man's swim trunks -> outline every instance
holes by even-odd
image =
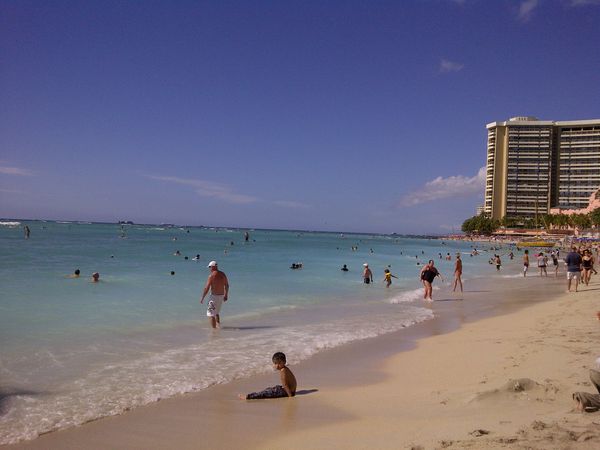
[[[277,398],[286,397],[288,396],[285,390],[281,385],[278,385],[273,387],[269,387],[262,391],[253,393],[247,394],[246,399],[260,399]]]
[[[220,295],[210,294],[208,303],[207,316],[210,317],[215,317],[220,314],[220,312],[224,299],[224,295]]]

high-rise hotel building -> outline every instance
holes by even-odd
[[[488,124],[486,185],[485,192],[484,213],[491,218],[499,219],[505,216],[519,218],[531,218],[538,214],[548,213],[551,208],[571,209],[586,208],[591,194],[600,188],[600,120],[562,121],[542,121],[532,117],[514,117],[505,122],[495,122]]]

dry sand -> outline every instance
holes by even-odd
[[[533,448],[537,449],[600,448],[600,413],[580,413],[573,410],[571,393],[580,390],[593,392],[587,372],[600,354],[600,323],[596,318],[600,287],[597,281],[575,294],[555,294],[565,290],[564,274],[559,279],[534,277],[507,279],[496,285],[471,285],[465,295],[441,294],[432,307],[442,317],[390,335],[353,344],[322,353],[308,361],[292,367],[299,380],[300,395],[295,398],[260,401],[238,401],[235,394],[261,388],[276,382],[277,374],[263,375],[167,400],[115,417],[106,418],[6,448],[41,449],[165,449],[230,448],[309,449],[322,448],[424,448]]]

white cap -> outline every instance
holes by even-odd
[[[368,267],[368,263],[364,263],[363,265],[364,267]]]
[[[210,261],[207,267],[209,268],[213,267],[216,267],[218,265],[216,261],[212,260],[214,261]]]

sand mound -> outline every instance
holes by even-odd
[[[495,389],[475,394],[473,398],[469,400],[469,403],[474,402],[498,401],[503,400],[534,399],[539,401],[554,400],[557,394],[560,390],[558,386],[551,380],[545,380],[542,384],[529,378],[519,378],[517,379],[509,379],[502,387]]]

